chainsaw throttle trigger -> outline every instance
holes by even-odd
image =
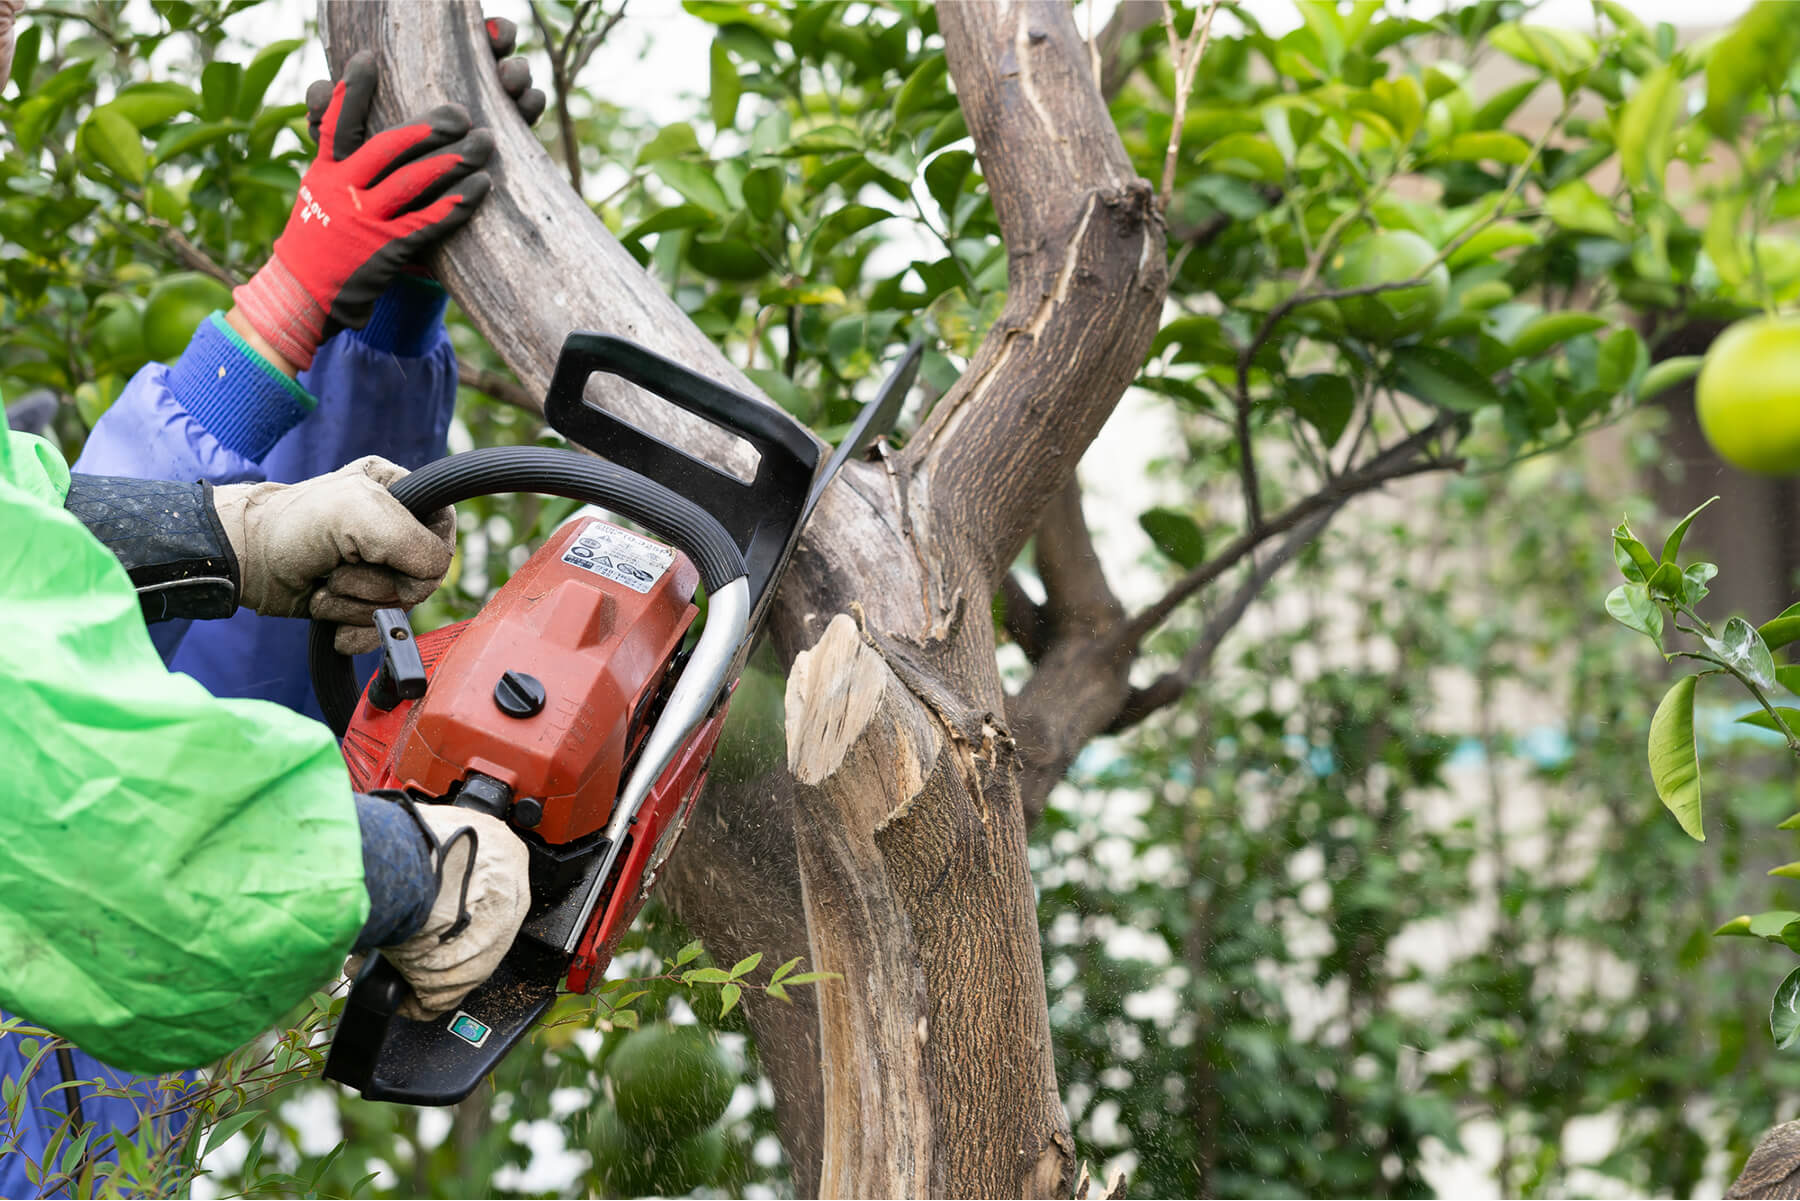
[[[402,699],[415,700],[423,696],[427,686],[427,676],[420,652],[412,633],[406,611],[395,608],[375,610],[374,622],[382,644],[383,655],[378,674],[368,690],[369,703],[383,710],[392,710]]]

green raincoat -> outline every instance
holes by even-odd
[[[113,556],[61,507],[70,481],[67,467],[48,442],[0,428],[0,1006],[54,1030],[105,1062],[140,1072],[199,1066],[225,1055],[265,1029],[337,971],[367,915],[358,823],[344,763],[327,728],[266,701],[216,699],[188,676],[168,673],[150,640],[133,587]]]

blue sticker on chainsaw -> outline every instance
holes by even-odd
[[[595,573],[642,594],[647,592],[674,561],[675,552],[669,548],[596,519],[588,519],[588,523],[561,558],[564,563]]]
[[[491,1032],[491,1028],[463,1011],[457,1011],[449,1025],[449,1032],[473,1046],[478,1047],[483,1044]]]

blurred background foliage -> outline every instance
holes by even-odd
[[[1800,14],[1765,2],[1727,34],[1690,43],[1603,0],[1585,30],[1537,24],[1518,0],[1423,8],[1302,1],[1298,21],[1266,30],[1244,6],[1188,6],[1107,42],[1102,69],[1125,148],[1165,200],[1172,281],[1165,326],[1122,417],[1147,431],[1143,487],[1096,493],[1089,516],[1145,531],[1152,548],[1128,571],[1147,600],[1274,511],[1380,472],[1456,472],[1353,507],[1264,589],[1195,692],[1138,728],[1089,747],[1033,832],[1060,1077],[1083,1156],[1130,1172],[1135,1195],[1418,1195],[1489,1176],[1505,1195],[1682,1194],[1720,1186],[1799,1080],[1763,1027],[1775,966],[1707,933],[1722,915],[1780,900],[1745,829],[1792,810],[1794,784],[1722,736],[1708,762],[1733,799],[1712,842],[1695,847],[1655,804],[1640,752],[1649,715],[1642,656],[1596,610],[1612,569],[1604,538],[1632,481],[1662,467],[1656,405],[1698,366],[1676,337],[1688,322],[1784,304],[1800,292],[1792,120]],[[657,121],[607,84],[623,6],[548,0],[507,6],[553,104],[538,132],[609,228],[775,401],[830,439],[912,334],[933,340],[905,433],[955,381],[1004,301],[1007,258],[927,4],[685,2],[710,69],[685,121]],[[266,256],[310,152],[293,60],[312,31],[294,6],[243,0],[120,6],[83,0],[29,10],[0,120],[0,393],[55,401],[53,433],[70,457],[136,369],[177,355],[195,324]],[[683,986],[685,931],[653,907],[617,962],[633,1017],[599,1020],[580,999],[475,1097],[447,1114],[368,1105],[315,1082],[287,1083],[311,1058],[299,1037],[275,1093],[228,1064],[196,1110],[210,1130],[96,1186],[105,1193],[165,1192],[208,1151],[197,1195],[768,1195],[790,1187],[753,1046],[715,988]],[[521,496],[468,503],[454,578],[418,619],[427,625],[471,613],[570,510]],[[452,333],[466,372],[452,449],[554,437],[511,401],[501,358],[453,310]],[[749,770],[779,756],[779,679],[752,675],[725,749]],[[1152,638],[1146,665],[1176,664],[1212,628],[1188,606]],[[685,1039],[691,1072],[626,1071],[623,1047]]]

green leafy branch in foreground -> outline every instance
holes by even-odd
[[[1800,760],[1800,708],[1778,704],[1770,698],[1779,691],[1800,696],[1800,664],[1777,665],[1773,654],[1800,640],[1800,602],[1757,627],[1733,615],[1718,632],[1696,612],[1719,568],[1708,562],[1679,563],[1681,544],[1696,516],[1716,499],[1716,495],[1686,515],[1668,536],[1658,559],[1623,521],[1613,531],[1614,558],[1626,582],[1613,589],[1606,598],[1606,611],[1622,624],[1651,638],[1666,661],[1687,658],[1704,666],[1679,680],[1666,692],[1653,717],[1648,740],[1648,758],[1658,797],[1692,838],[1704,842],[1700,769],[1693,708],[1699,682],[1708,676],[1727,675],[1736,679],[1758,703],[1760,709],[1737,719],[1739,723],[1781,733],[1791,754]],[[1800,954],[1800,911],[1778,910],[1739,916],[1719,927],[1715,934],[1763,938]],[[1770,1028],[1778,1048],[1800,1045],[1800,968],[1795,968],[1780,984],[1771,1006]],[[1771,869],[1770,876],[1800,879],[1800,860]],[[1672,648],[1668,641],[1672,631],[1695,640],[1700,649]],[[1778,823],[1781,830],[1800,829],[1800,812]]]

